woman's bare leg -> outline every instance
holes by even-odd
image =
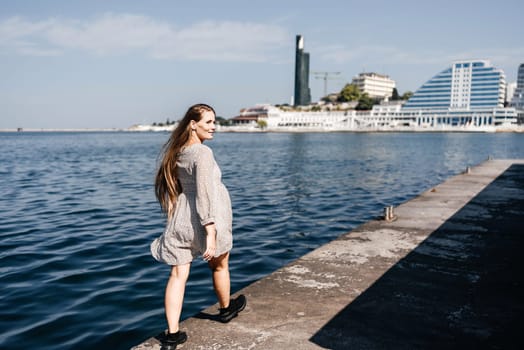
[[[184,264],[186,265],[172,266],[172,267],[169,279],[166,287],[165,296],[165,309],[169,333],[174,333],[178,331],[185,290],[186,283],[189,275],[190,268],[190,264]]]
[[[220,306],[220,308],[226,308],[229,306],[230,298],[230,288],[229,259],[229,252],[217,257],[212,259],[207,263],[212,271],[214,289]]]

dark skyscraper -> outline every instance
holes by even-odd
[[[311,98],[309,86],[309,53],[304,52],[304,41],[302,35],[296,35],[296,50],[295,73],[294,100],[294,105],[296,106],[307,105],[311,102]]]
[[[524,124],[524,63],[521,63],[518,70],[517,82],[517,86],[514,93],[513,98],[510,104],[517,109],[517,113],[518,115],[517,119],[519,124]]]
[[[519,66],[517,78],[517,84],[516,89],[513,96],[512,103],[513,106],[518,108],[524,110],[524,63]]]

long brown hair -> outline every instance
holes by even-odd
[[[191,121],[199,122],[204,112],[209,111],[215,113],[214,109],[208,105],[204,104],[195,104],[188,109],[185,115],[173,131],[169,139],[164,145],[161,152],[161,160],[155,182],[155,191],[156,197],[165,213],[170,217],[174,214],[174,206],[178,196],[182,190],[176,175],[176,164],[182,149],[189,141],[191,137]]]

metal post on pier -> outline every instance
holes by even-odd
[[[392,206],[388,206],[384,208],[384,220],[387,221],[392,221],[396,220],[396,217],[394,213],[394,207]]]

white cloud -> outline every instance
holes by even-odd
[[[35,22],[31,22],[27,21],[20,17],[13,17],[0,22],[0,43],[4,43],[13,40],[17,40],[24,37],[30,36],[37,32],[41,31],[49,25],[48,21]]]
[[[58,56],[62,54],[61,50],[50,48],[43,48],[31,42],[17,41],[14,46],[19,54],[27,56]]]
[[[160,42],[153,47],[154,57],[159,58],[181,58],[193,60],[236,61],[265,61],[273,57],[279,49],[287,45],[289,40],[287,34],[282,28],[277,26],[245,22],[228,22],[204,21],[178,31],[173,31]]]
[[[21,55],[44,56],[51,56],[60,54],[60,50],[58,50],[54,47],[45,46],[41,45],[41,38],[38,37],[39,33],[45,32],[52,24],[52,21],[29,22],[19,17],[13,17],[0,22],[0,52],[5,52],[12,51]]]
[[[78,50],[97,55],[110,55],[140,52],[149,57],[161,59],[220,61],[267,61],[278,54],[279,49],[286,46],[290,40],[286,31],[280,26],[248,22],[216,21],[202,21],[183,28],[177,28],[170,23],[156,20],[145,16],[129,14],[114,14],[108,13],[87,21],[52,18],[41,21],[32,21],[19,17],[13,17],[0,22],[0,52],[24,55],[54,55],[65,53],[69,50]]]

